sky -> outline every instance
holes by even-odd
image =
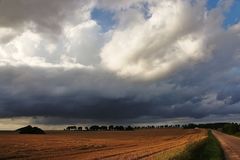
[[[97,124],[147,124],[234,121],[239,121],[240,107],[240,0],[122,0],[118,1],[104,0],[0,0],[0,129],[15,129],[20,126],[30,124],[47,128],[60,128],[65,125],[74,124],[84,125]]]

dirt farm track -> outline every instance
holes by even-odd
[[[160,159],[167,159],[182,151],[187,144],[200,140],[206,137],[206,131],[197,129],[188,130],[180,129],[150,129],[146,130],[126,131],[76,131],[72,132],[66,131],[48,131],[46,135],[23,135],[12,132],[0,132],[0,159],[10,159],[17,160],[22,159],[26,160],[35,159],[33,160],[42,159],[56,159],[60,160],[71,159],[82,159],[86,160],[101,159]]]

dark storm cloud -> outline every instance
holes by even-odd
[[[133,119],[141,119],[142,117],[157,118],[193,117],[200,118],[213,114],[222,115],[236,113],[240,112],[237,105],[239,101],[240,88],[236,82],[240,76],[232,73],[232,66],[229,64],[229,68],[224,67],[226,71],[222,72],[223,69],[217,65],[214,68],[213,64],[220,63],[221,59],[215,57],[206,62],[194,66],[190,69],[185,69],[176,73],[170,77],[165,79],[152,82],[130,81],[119,78],[111,73],[102,70],[74,69],[66,70],[53,68],[43,69],[24,66],[20,67],[1,67],[0,72],[1,103],[0,112],[1,117],[35,116],[46,117],[74,118],[78,120],[84,119],[101,122],[115,122],[127,121]],[[51,118],[46,120],[36,121],[37,122],[48,123]],[[229,63],[234,63],[232,59]]]
[[[54,69],[44,70],[38,68],[20,67],[17,68],[13,67],[2,67],[0,70],[1,76],[0,80],[1,86],[1,117],[30,116],[45,116],[68,117],[90,119],[120,119],[135,118],[145,113],[149,112],[150,108],[144,107],[148,105],[148,103],[136,101],[128,91],[132,87],[128,84],[118,79],[111,74],[106,72],[98,73],[94,71],[78,70],[71,70],[67,71]],[[135,111],[139,109],[139,113]]]

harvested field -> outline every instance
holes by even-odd
[[[23,135],[11,132],[0,132],[0,159],[76,159],[124,159],[167,159],[171,156],[173,156],[177,153],[181,152],[187,144],[201,140],[206,137],[206,131],[198,129],[187,130],[181,129],[151,129],[147,130],[127,131],[83,131],[79,132],[55,131],[50,131],[45,135]]]

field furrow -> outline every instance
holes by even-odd
[[[128,159],[132,160],[143,159],[159,159],[159,157],[167,157],[182,150],[186,145],[200,140],[206,137],[206,131],[197,129],[188,130],[180,129],[150,129],[146,130],[126,131],[88,131],[77,132],[55,131],[50,131],[45,135],[20,135],[13,132],[5,133],[7,132],[0,133],[0,148],[1,146],[0,155],[0,159],[28,160],[51,159],[63,160],[68,159],[76,160],[80,159],[89,160],[96,160],[101,159],[110,160],[121,159],[123,160]]]

